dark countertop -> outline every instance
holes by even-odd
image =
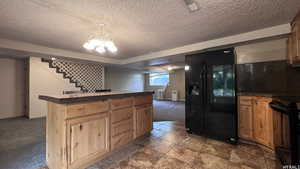
[[[153,91],[136,92],[120,91],[115,91],[111,92],[107,92],[91,93],[79,93],[73,94],[53,95],[39,95],[39,99],[43,100],[60,104],[68,104],[81,102],[92,101],[100,100],[104,100],[112,98],[118,98],[134,96],[145,95],[149,95],[153,94]]]
[[[254,96],[269,97],[276,98],[284,101],[300,103],[300,94],[296,93],[268,93],[252,92],[239,92],[238,91],[237,96]]]

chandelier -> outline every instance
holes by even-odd
[[[90,36],[87,42],[84,43],[83,46],[86,49],[90,51],[94,51],[93,50],[101,54],[106,53],[104,52],[108,51],[112,53],[116,53],[118,50],[111,38],[109,38],[108,34],[105,34],[104,31],[104,24],[100,24],[100,32],[95,33],[95,34]]]

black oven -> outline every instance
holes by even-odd
[[[296,103],[291,102],[291,103],[287,105],[277,101],[274,101],[270,103],[270,107],[275,110],[288,116],[289,120],[290,138],[290,147],[288,150],[284,149],[281,147],[276,147],[276,152],[277,156],[280,160],[283,165],[299,165],[300,163],[300,111],[298,108]]]

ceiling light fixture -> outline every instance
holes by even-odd
[[[167,69],[169,70],[167,71],[171,71],[173,69],[170,65]]]
[[[194,12],[199,10],[200,9],[196,1],[194,0],[184,0],[184,1],[188,8],[190,12]]]
[[[100,24],[100,32],[99,32],[94,35],[90,36],[89,40],[83,44],[83,47],[88,50],[90,51],[94,50],[99,53],[102,54],[106,52],[107,51],[109,51],[113,53],[116,53],[118,50],[116,46],[112,40],[108,35],[104,33],[104,24]]]

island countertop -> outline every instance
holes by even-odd
[[[134,92],[130,91],[115,91],[111,92],[107,92],[87,93],[78,93],[72,94],[52,95],[39,95],[39,99],[43,100],[60,104],[69,104],[81,102],[92,101],[99,100],[103,100],[113,98],[118,98],[134,96],[143,95],[148,95],[153,94],[153,91]]]

